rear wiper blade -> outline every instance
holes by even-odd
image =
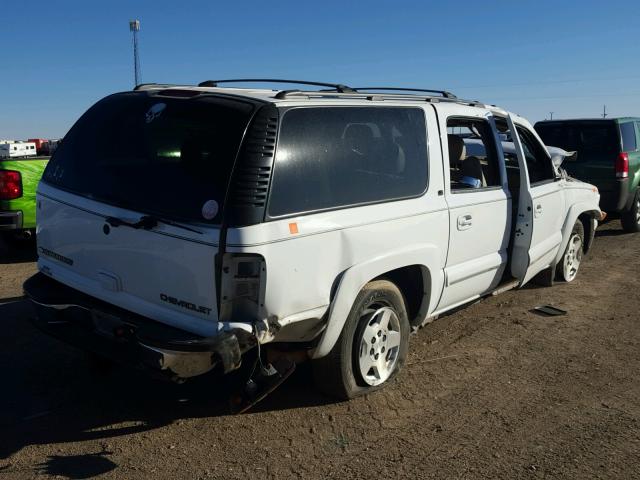
[[[112,227],[126,226],[131,228],[149,230],[155,227],[160,223],[172,226],[193,232],[201,235],[203,232],[181,224],[149,215],[144,215],[136,222],[131,222],[115,217],[110,216],[105,218],[105,221]]]
[[[168,220],[156,217],[150,217],[157,222],[183,229],[189,231],[199,234],[203,234],[203,232],[188,226]]]

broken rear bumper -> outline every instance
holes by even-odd
[[[240,367],[242,354],[257,344],[253,335],[242,329],[223,331],[213,337],[203,337],[172,327],[103,302],[60,283],[39,272],[24,283],[24,291],[36,308],[35,325],[46,333],[78,348],[92,352],[126,365],[145,368],[173,381],[179,381],[206,373],[217,367],[226,373]]]

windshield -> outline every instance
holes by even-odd
[[[254,105],[237,100],[208,96],[186,99],[160,97],[137,92],[108,96],[89,109],[71,129],[49,163],[43,177],[44,181],[55,186],[96,200],[142,212],[165,216],[180,220],[219,223],[224,200],[234,160]],[[212,200],[218,203],[218,212],[213,218],[203,219],[202,211],[204,203]]]

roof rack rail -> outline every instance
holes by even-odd
[[[352,89],[357,92],[368,91],[382,91],[415,92],[432,93],[436,93],[440,95],[445,98],[455,99],[458,97],[450,92],[443,90],[412,88],[386,87],[356,87]]]
[[[282,83],[289,84],[308,85],[326,87],[330,87],[340,93],[355,92],[355,90],[345,85],[339,84],[299,80],[279,79],[227,79],[223,80],[208,80],[198,84],[199,87],[216,87],[221,83]]]

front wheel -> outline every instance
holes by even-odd
[[[357,296],[338,340],[327,356],[313,362],[314,375],[318,388],[329,395],[342,399],[348,399],[377,390],[389,382],[400,370],[406,359],[410,329],[404,301],[402,294],[396,285],[386,280],[377,280],[367,284]]]
[[[576,278],[582,259],[584,251],[584,228],[582,222],[578,219],[572,230],[570,238],[561,261],[561,266],[560,273],[563,280],[567,282],[571,282]]]
[[[623,212],[621,217],[621,221],[624,231],[631,233],[636,233],[640,231],[640,190],[637,190],[631,208],[627,211]]]

